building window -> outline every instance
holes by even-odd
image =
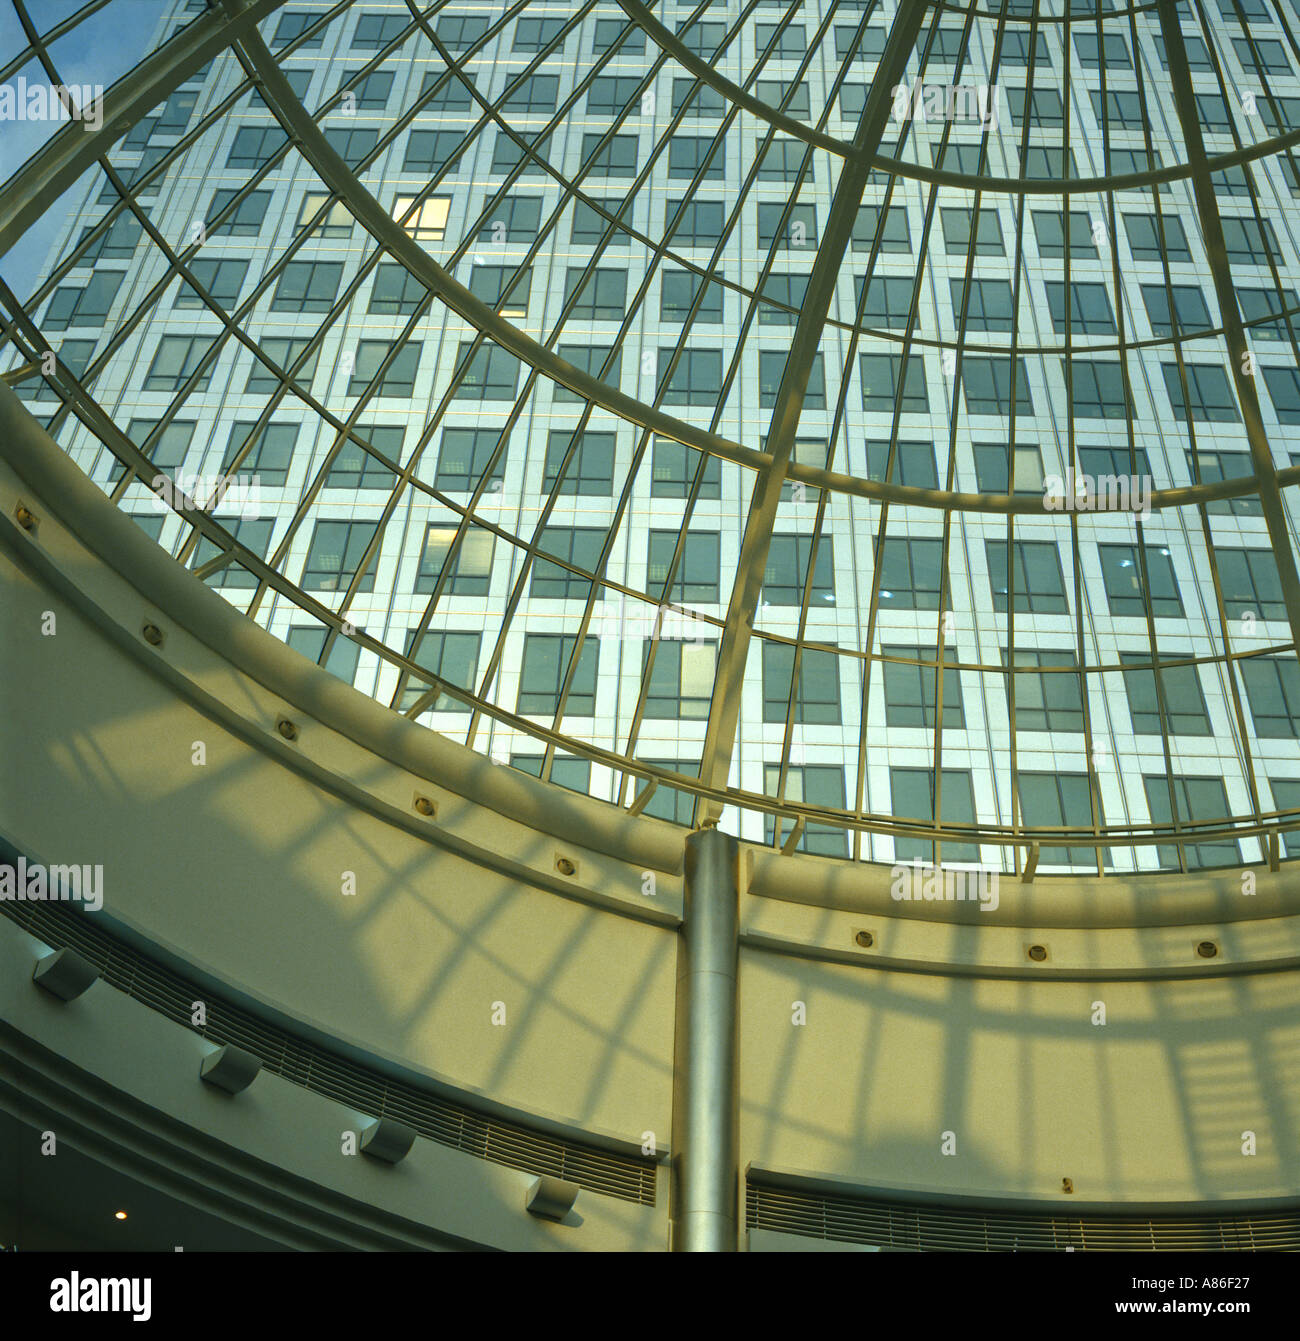
[[[645,35],[640,29],[629,23],[624,17],[596,19],[592,49],[594,54],[601,54],[617,45],[616,55],[643,54],[645,50]]]
[[[686,116],[705,117],[721,116],[725,110],[725,101],[720,93],[689,77],[673,79],[671,112],[674,116],[686,107]]]
[[[450,197],[433,197],[422,200],[410,195],[399,195],[394,203],[393,218],[416,241],[442,241],[445,236],[451,201]]]
[[[517,711],[522,714],[539,714],[553,717],[558,710],[560,693],[577,643],[573,635],[534,634],[525,635]],[[590,716],[594,714],[599,652],[598,640],[589,637],[584,640],[566,702],[565,713],[570,716]]]
[[[615,446],[615,434],[606,432],[585,432],[578,436],[576,449],[570,457],[557,490],[555,486],[563,463],[575,436],[571,430],[550,430],[547,443],[543,492],[555,492],[560,496],[612,496]]]
[[[1015,359],[1015,406],[1012,405],[1012,362],[1009,358],[993,356],[966,356],[960,365],[963,391],[968,414],[1027,417],[1034,414],[1029,388],[1025,359]]]
[[[1138,559],[1138,547],[1130,544],[1099,545],[1099,554],[1110,612],[1115,615],[1145,617],[1146,609],[1143,595],[1142,572]],[[1143,546],[1150,592],[1152,615],[1157,618],[1182,618],[1184,614],[1169,550],[1165,547]]]
[[[355,170],[373,155],[378,141],[378,130],[370,128],[336,128],[325,129],[325,138],[330,147],[351,169]]]
[[[487,17],[453,16],[443,16],[438,19],[435,29],[438,40],[452,52],[464,52],[480,41],[486,34],[488,27]]]
[[[420,91],[421,110],[430,112],[447,113],[467,112],[472,104],[469,89],[450,73],[441,73],[435,70],[424,74]]]
[[[787,766],[782,796],[784,800],[843,810],[845,806],[844,768],[836,765]],[[813,822],[807,822],[797,844],[797,850],[832,857],[845,858],[849,856],[848,835],[844,828]],[[779,765],[764,765],[766,794],[774,795],[781,786],[781,769]],[[766,844],[773,845],[775,836],[775,817],[768,813],[764,818]],[[788,836],[792,824],[787,820],[783,825],[783,838]]]
[[[1213,364],[1183,364],[1181,371],[1186,379],[1186,401],[1183,392],[1183,382],[1178,365],[1165,363],[1161,366],[1174,417],[1183,422],[1187,421],[1187,405],[1190,401],[1192,419],[1213,422],[1236,422],[1241,419],[1227,375],[1221,366]]]
[[[788,350],[761,350],[759,356],[760,388],[760,408],[774,407],[786,364]],[[815,356],[812,364],[804,397],[804,409],[825,409],[826,405],[823,354],[819,352]]]
[[[644,717],[650,720],[701,720],[707,717],[716,678],[717,643],[713,642],[689,642],[676,639],[662,638],[643,642],[643,673],[653,647],[654,661],[646,687]]]
[[[675,246],[703,246],[712,247],[719,241],[723,227],[723,204],[716,201],[682,201],[669,198],[666,217],[669,227],[676,216],[678,222],[669,239]]]
[[[939,610],[943,575],[941,539],[885,539],[881,552],[879,583],[879,599],[883,608],[929,610]]]
[[[687,48],[701,57],[711,57],[727,38],[727,25],[722,22],[698,22],[692,23],[688,21],[678,25],[676,34]]]
[[[531,242],[536,238],[539,228],[541,205],[541,198],[534,196],[517,196],[513,194],[503,199],[499,197],[492,201],[490,219],[481,226],[478,236],[480,242],[505,243]]]
[[[417,627],[410,631],[406,653],[417,665],[445,682],[470,691],[474,689],[481,634],[466,632],[425,632],[422,637]],[[431,690],[431,683],[416,676],[407,678],[398,706],[400,711],[407,712]],[[469,713],[470,705],[450,694],[439,693],[421,709],[421,713],[432,712]]]
[[[972,208],[945,207],[940,210],[942,227],[946,251],[951,254],[967,255],[970,247]],[[979,209],[974,255],[1005,255],[1005,247],[1000,221],[996,209]]]
[[[487,596],[490,585],[495,537],[490,532],[471,526],[462,537],[444,587],[444,593],[459,596]],[[457,534],[457,527],[431,524],[426,527],[424,545],[414,590],[418,594],[432,594],[446,564]]]
[[[963,320],[969,329],[1009,332],[1015,329],[1015,312],[1012,289],[1008,281],[970,278],[968,290],[965,278],[951,278],[949,282],[950,300],[956,322],[960,325]]]
[[[934,648],[910,647],[884,647],[882,655],[901,660],[881,662],[884,690],[886,726],[934,729],[936,721],[936,665],[911,664],[927,660],[936,662],[941,658]],[[956,731],[965,727],[963,703],[959,671],[945,665],[943,672],[943,726]]]
[[[65,329],[70,326],[103,326],[126,272],[121,270],[99,271],[93,274],[83,288],[61,287],[52,297],[41,325],[43,329],[52,331]],[[205,262],[193,261],[190,267],[198,281],[206,286],[220,302],[233,306],[248,262]],[[200,306],[197,295],[182,283],[181,296],[188,295],[195,300],[185,306]],[[224,264],[231,269],[224,277],[220,267]],[[233,281],[234,297],[228,294]],[[178,295],[177,306],[182,305]]]
[[[1300,424],[1300,373],[1294,368],[1266,368],[1261,370],[1279,422],[1286,424]]]
[[[794,705],[794,723],[798,725],[828,724],[840,725],[841,715],[838,657],[834,652],[805,647],[800,659],[799,682]],[[782,723],[786,721],[791,691],[795,648],[789,644],[763,641],[763,664],[764,723]]]
[[[471,293],[486,305],[506,317],[518,318],[526,315],[532,277],[531,267],[520,268],[514,265],[474,265],[471,270],[469,288]]]
[[[501,108],[511,116],[538,114],[553,112],[557,109],[559,80],[557,75],[534,74],[528,77],[506,97],[502,99]]]
[[[690,271],[666,269],[663,273],[661,292],[661,320],[680,323],[685,322],[693,304],[701,282],[701,277]],[[708,280],[703,280],[704,293],[692,323],[720,323],[723,319],[723,290],[721,286]]]
[[[1287,321],[1280,316],[1284,312],[1291,313],[1290,322],[1294,328],[1300,321],[1296,315],[1300,308],[1300,296],[1295,289],[1285,288],[1278,291],[1270,289],[1253,289],[1236,287],[1235,291],[1241,310],[1243,321],[1249,326],[1249,334],[1257,339],[1289,339]],[[1279,320],[1269,322],[1266,318],[1274,314],[1279,314]],[[1300,115],[1296,119],[1300,124]]]
[[[503,348],[482,341],[473,354],[454,393],[457,398],[483,400],[513,400],[516,394],[520,360]],[[462,341],[459,346],[456,361],[458,367],[464,363],[472,346],[471,341]]]
[[[775,243],[778,248],[811,248],[817,245],[817,223],[815,207],[811,205],[795,205],[789,208],[788,218],[786,214],[787,207],[783,204],[759,202],[757,210],[757,245],[763,249],[770,249]]]
[[[421,343],[403,344],[372,390],[373,395],[408,399],[412,396],[421,352]],[[392,348],[388,341],[361,341],[358,348],[354,369],[349,382],[346,394],[350,396],[365,394],[379,373],[380,368]]]
[[[704,457],[697,450],[668,439],[655,438],[652,457],[651,497],[688,498],[703,461],[703,477],[696,497],[700,500],[719,500],[721,493],[721,459],[712,456]]]
[[[336,636],[323,665],[327,671],[349,684],[355,680],[360,651],[359,645],[346,637]],[[288,646],[317,664],[321,664],[321,658],[324,652],[328,629],[318,626],[302,625],[289,628],[286,639]]]
[[[1151,821],[1156,825],[1171,826],[1175,809],[1179,822],[1223,819],[1229,815],[1226,791],[1222,777],[1176,777],[1172,778],[1173,798],[1171,806],[1170,779],[1164,775],[1148,775],[1143,780]],[[1241,864],[1240,844],[1234,842],[1187,844],[1183,849],[1188,869]],[[1178,846],[1171,844],[1157,846],[1158,859],[1162,867],[1180,868]]]
[[[1039,253],[1041,258],[1062,259],[1066,251],[1065,227],[1061,211],[1034,210],[1031,215]],[[1072,260],[1098,259],[1098,252],[1094,242],[1091,222],[1087,212],[1071,211],[1069,215],[1069,251]]]
[[[806,29],[800,25],[788,25],[783,28],[778,24],[758,23],[755,27],[755,48],[760,53],[767,52],[769,59],[799,59],[807,52]]]
[[[1126,419],[1131,417],[1131,405],[1126,395],[1122,365],[1118,362],[1072,359],[1069,364],[1071,406],[1075,416],[1081,418]],[[1066,366],[1062,359],[1063,378]]]
[[[793,86],[782,80],[757,80],[755,86],[756,96],[771,107],[783,110],[788,116],[806,118],[811,117],[811,105],[809,85],[805,80]]]
[[[1166,259],[1171,262],[1190,262],[1192,258],[1184,228],[1180,220],[1169,212],[1158,217],[1154,214],[1123,214],[1123,220],[1134,260],[1161,262]]]
[[[127,435],[131,442],[149,457],[156,472],[172,476],[184,463],[193,438],[196,425],[194,421],[172,421],[162,432],[151,448],[146,451],[146,443],[160,420],[135,418],[129,421]],[[110,478],[113,483],[119,482],[124,473],[124,466],[114,458],[111,468]],[[153,484],[148,474],[142,478],[146,485]]]
[[[813,542],[810,536],[782,534],[771,537],[761,598],[765,605],[801,607]],[[809,609],[835,605],[834,585],[833,542],[828,534],[818,541]]]
[[[1114,316],[1105,286],[1099,283],[1072,282],[1069,287],[1069,324],[1072,333],[1093,334],[1110,334],[1115,332]],[[1059,334],[1066,331],[1066,285],[1049,281],[1046,285],[1048,304],[1054,331]]]
[[[297,228],[305,229],[314,224],[315,234],[318,238],[348,238],[351,234],[354,218],[344,202],[325,193],[308,193],[303,197],[297,220]]]
[[[1132,62],[1127,43],[1121,34],[1105,34],[1100,42],[1096,33],[1080,33],[1075,35],[1074,41],[1079,63],[1085,69],[1098,70],[1104,65],[1107,70],[1132,68]]]
[[[758,317],[760,324],[792,327],[796,325],[798,314],[804,302],[809,276],[805,274],[769,274],[763,283],[758,304]]]
[[[1200,449],[1195,455],[1191,452],[1186,453],[1189,474],[1196,483],[1199,471],[1199,483],[1208,483],[1254,476],[1254,467],[1247,452],[1216,452]],[[1252,516],[1262,516],[1262,502],[1256,493],[1208,501],[1206,507],[1209,514]]]
[[[891,767],[890,771],[892,804],[891,811],[894,816],[930,821],[935,819],[935,774],[932,769]],[[974,824],[975,815],[970,773],[964,770],[941,769],[940,813],[943,823]],[[899,836],[894,839],[896,861],[919,860],[929,862],[935,861],[934,844],[924,839]],[[970,843],[945,841],[941,844],[940,859],[946,862],[975,863],[979,861],[979,845]]]
[[[1201,289],[1195,285],[1172,285],[1168,289],[1162,285],[1141,285],[1141,292],[1153,333],[1158,336],[1169,336],[1208,329],[1211,324],[1209,312]],[[1172,315],[1170,299],[1172,295]]]
[[[225,525],[236,543],[263,560],[269,548],[274,522],[271,518],[241,518]],[[233,560],[203,579],[209,586],[243,590],[254,589],[258,584],[258,578],[248,569]],[[225,551],[204,535],[195,548],[192,569],[198,570],[221,555]]]
[[[1211,736],[1211,726],[1197,671],[1194,665],[1162,666],[1158,672],[1160,694],[1157,690],[1157,673],[1151,665],[1152,658],[1149,652],[1136,651],[1120,653],[1121,662],[1128,667],[1123,673],[1134,733],[1140,735],[1178,735]],[[1160,711],[1163,696],[1166,727],[1162,725]]]
[[[165,335],[161,338],[144,384],[145,391],[179,392],[212,348],[212,342],[208,337]],[[209,364],[194,387],[197,392],[207,391],[211,377],[213,364]],[[60,361],[67,364],[67,360],[61,357]]]
[[[443,433],[435,481],[435,488],[448,492],[474,492],[497,447],[500,437],[498,430],[448,427]],[[503,460],[499,459],[489,479],[487,488],[500,484],[503,479]]]
[[[534,563],[529,594],[536,599],[586,599],[590,591],[592,579],[601,563],[601,555],[607,536],[605,529],[547,526],[539,543],[540,552]],[[542,554],[551,555],[581,571],[576,571],[544,558]]]
[[[1237,662],[1244,680],[1256,734],[1261,738],[1300,738],[1300,663],[1293,657],[1257,657]]]
[[[326,488],[351,489],[392,489],[397,481],[394,472],[364,448],[360,443],[348,438],[339,447],[324,483]],[[406,430],[399,425],[358,424],[355,433],[394,463],[400,465]]]
[[[868,479],[883,481],[887,480],[905,485],[932,489],[939,487],[933,443],[929,442],[899,441],[895,443],[891,462],[891,443],[886,441],[867,442],[866,449]]]
[[[439,173],[464,142],[464,136],[460,131],[440,130],[413,130],[408,138],[401,171],[433,176]],[[493,171],[499,170],[494,160]],[[499,138],[498,147],[503,142]]]
[[[304,354],[310,342],[306,337],[263,337],[259,342],[262,353],[277,367],[287,374]],[[282,387],[279,377],[259,360],[254,360],[245,387],[246,394],[274,394]],[[294,380],[301,386],[309,386],[314,376],[320,351],[319,344],[294,375]]]
[[[1014,696],[1013,722],[1017,731],[1082,732],[1084,728],[1084,710],[1082,684],[1074,652],[1037,649],[1017,649],[1010,655],[1007,687],[1009,711]],[[1067,673],[1060,668],[1067,668],[1075,673]],[[1004,661],[1009,656],[1004,648]]]
[[[590,784],[590,761],[569,756],[554,754],[548,779],[553,784],[584,795],[589,794]],[[545,759],[545,755],[523,755],[511,754],[510,766],[534,777],[541,778]]]
[[[606,176],[634,176],[637,170],[638,140],[636,134],[619,134],[612,137],[601,147],[602,142],[606,137],[600,133],[589,133],[583,135],[581,158],[587,172],[595,177]],[[672,172],[670,167],[669,176],[680,175]]]
[[[302,579],[303,587],[332,591],[344,590],[349,586],[377,532],[378,523],[343,521],[318,521],[315,527]],[[374,588],[376,555],[371,560],[370,568],[361,578],[357,588],[358,592],[372,592]]]
[[[885,220],[880,243],[879,254],[911,253],[912,249],[906,206],[892,205],[885,212]],[[881,207],[877,205],[865,204],[860,206],[855,221],[850,244],[851,250],[870,252],[875,241]]]
[[[1225,217],[1222,221],[1225,244],[1228,258],[1234,266],[1244,264],[1265,266],[1272,262],[1281,264],[1282,258],[1275,233],[1270,222],[1266,219]]]
[[[292,312],[328,312],[335,303],[343,269],[342,263],[321,261],[288,262],[281,272],[271,304],[271,311]]]
[[[610,386],[617,387],[621,377],[621,364],[622,350],[607,345],[576,345],[564,343],[558,346],[557,351],[560,357],[582,371]],[[553,385],[553,397],[556,403],[573,402],[583,402],[586,398],[556,381]]]
[[[565,20],[561,18],[532,18],[522,17],[517,22],[512,47],[515,52],[539,52],[552,44],[558,37],[564,26]]]
[[[256,169],[270,161],[280,149],[288,143],[287,136],[278,126],[244,126],[237,129],[226,163],[226,167]]]
[[[1092,828],[1092,797],[1088,775],[1082,774],[1019,772],[1017,778],[1022,821],[1026,828]],[[1093,846],[1045,846],[1040,849],[1039,865],[1047,866],[1096,866],[1097,851]],[[1098,825],[1103,822],[1098,798]]]
[[[375,71],[358,79],[359,70],[346,71],[343,77],[344,86],[350,85],[343,94],[344,100],[350,93],[356,109],[367,110],[385,110],[394,80],[394,74],[390,71]]]
[[[659,351],[658,389],[665,405],[713,406],[721,394],[722,372],[722,350],[682,350],[675,366],[668,372],[676,350],[661,347]]]
[[[699,172],[701,180],[723,180],[725,176],[725,143],[711,137],[696,137],[674,136],[669,142],[668,178],[695,178]]]
[[[680,531],[665,531],[651,530],[649,537],[647,568],[647,593],[651,596],[676,603],[693,602],[717,603],[719,596],[720,568],[720,535],[715,532],[696,532],[687,534],[671,588],[665,591],[670,568],[681,535]]]
[[[278,48],[294,42],[325,17],[325,11],[288,12],[280,17],[272,42],[273,47]],[[296,49],[300,51],[321,48],[324,38],[324,27],[301,43]]]
[[[1023,495],[1042,495],[1044,491],[1044,478],[1040,448],[1031,444],[1017,444],[1013,453],[1007,444],[974,444],[973,449],[978,489],[982,492],[999,494],[1011,492]],[[1009,465],[1014,461],[1014,480],[1009,478]]]
[[[286,481],[296,445],[300,425],[292,423],[269,423],[236,467],[235,460],[257,428],[256,422],[240,421],[232,425],[227,447],[222,460],[221,470],[224,476],[235,470],[241,475],[256,475],[262,485],[283,486]]]
[[[778,138],[773,140],[764,152],[759,165],[758,180],[792,182],[798,179],[800,169],[806,155],[811,152],[799,141]]]
[[[1058,90],[1048,87],[1036,87],[1031,90],[1013,87],[1008,90],[1009,105],[1014,124],[1018,127],[1023,127],[1027,110],[1030,124],[1036,128],[1060,128],[1063,124],[1063,105]]]
[[[995,612],[1007,613],[1010,583],[1008,569],[1008,549],[1014,553],[1014,611],[1021,612],[1069,614],[1069,609],[1058,550],[1055,542],[1016,540],[1009,546],[1006,541],[985,541],[986,556]]]
[[[660,783],[652,794],[643,811],[645,815],[690,828],[693,822],[695,798],[692,794]],[[647,758],[641,761],[686,776],[698,776],[698,761],[654,759]],[[638,791],[648,785],[648,781],[629,775],[629,782]]]
[[[258,236],[261,232],[271,197],[270,191],[254,191],[247,194],[236,204],[227,218],[220,224],[214,221],[234,200],[239,193],[237,189],[222,189],[215,192],[207,211],[207,229],[209,237],[224,236]]]
[[[571,319],[595,321],[622,321],[625,314],[627,282],[627,271],[619,269],[600,267],[591,272],[579,267],[569,267],[566,272],[564,299],[566,304],[577,295],[570,313]]]
[[[1248,613],[1263,619],[1285,620],[1287,616],[1277,566],[1271,550],[1216,547],[1214,553],[1217,560],[1226,613],[1229,618],[1239,618]]]
[[[630,240],[626,228],[626,215],[623,226],[615,225],[612,220],[619,212],[621,202],[610,200],[600,200],[596,202],[609,214],[608,219],[597,209],[580,199],[574,199],[570,242],[578,246],[595,246],[606,240],[606,247],[625,247]]]
[[[371,314],[408,315],[417,311],[428,298],[428,290],[400,262],[381,262],[376,269],[368,310]]]
[[[929,408],[924,360],[919,353],[909,354],[905,375],[903,371],[903,356],[899,354],[860,354],[860,367],[863,409],[868,411],[893,414],[896,398],[902,413],[927,413]]]

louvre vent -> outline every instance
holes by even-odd
[[[4,900],[0,911],[54,949],[71,947],[95,964],[105,982],[165,1017],[218,1044],[232,1043],[260,1057],[266,1070],[362,1112],[397,1119],[429,1139],[495,1163],[537,1174],[562,1178],[597,1193],[645,1205],[655,1205],[655,1164],[547,1135],[473,1111],[411,1084],[392,1079],[289,1033],[232,1003],[226,1002],[121,941],[88,918],[63,904]],[[192,1025],[192,1002],[202,999],[207,1005],[207,1025]]]
[[[751,1181],[747,1183],[746,1223],[749,1228],[898,1250],[927,1251],[1300,1251],[1300,1209],[1272,1210],[1221,1216],[1197,1215],[1161,1217],[1093,1216],[958,1208],[886,1200],[824,1195]]]

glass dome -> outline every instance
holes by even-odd
[[[1279,0],[1136,4],[702,3],[436,3],[13,3],[2,85],[74,90],[15,129],[0,216],[7,381],[83,470],[181,564],[295,649],[402,713],[501,761],[634,811],[826,856],[1101,875],[1245,864],[1300,854],[1300,607],[1296,531],[1300,510],[1300,57],[1294,7]]]

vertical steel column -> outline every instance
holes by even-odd
[[[677,971],[672,1136],[672,1249],[685,1252],[736,1252],[738,1244],[738,1060],[737,1025],[739,894],[739,845],[735,838],[711,827],[692,832],[686,840],[684,919]]]

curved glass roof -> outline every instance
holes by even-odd
[[[1300,700],[1296,521],[1300,512],[1300,17],[1289,0],[1158,3],[801,4],[481,3],[94,0],[83,6],[4,0],[15,139],[0,215],[6,379],[94,481],[178,560],[272,632],[395,709],[496,758],[617,804],[687,824],[715,819],[754,841],[871,861],[923,860],[1101,873],[1237,865],[1300,853]],[[71,98],[23,120],[37,92],[72,84]]]

